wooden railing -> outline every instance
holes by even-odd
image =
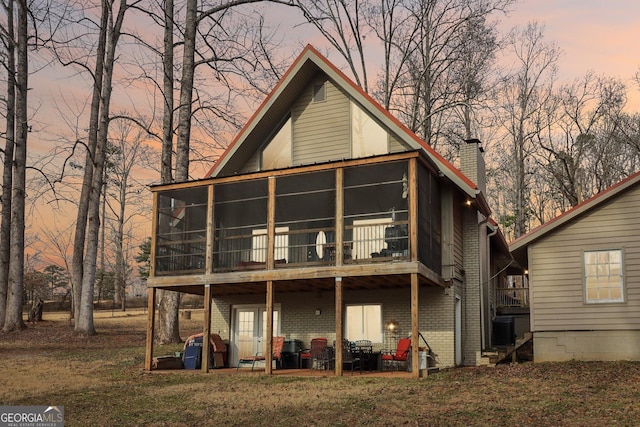
[[[529,287],[519,287],[517,288],[496,288],[496,300],[497,306],[502,307],[529,307]]]

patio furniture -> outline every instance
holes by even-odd
[[[357,351],[352,343],[348,340],[344,339],[342,342],[342,362],[343,366],[350,366],[352,375],[354,370],[357,366],[361,374],[361,360]],[[334,343],[334,347],[337,348],[337,347]]]
[[[276,370],[279,362],[281,366],[282,351],[284,343],[284,337],[280,336],[273,338],[273,349],[272,354],[273,358],[276,362]],[[247,356],[239,358],[238,363],[236,370],[238,370],[242,364],[247,364],[251,363],[251,371],[253,371],[256,361],[265,361],[267,357],[265,357],[260,350],[259,352],[252,356]]]
[[[315,338],[311,340],[311,349],[302,350],[300,354],[300,366],[302,369],[302,363],[304,360],[308,360],[310,370],[313,369],[314,362],[317,358],[324,350],[327,346],[327,338]]]
[[[383,366],[383,371],[385,366],[385,365],[394,366],[397,368],[400,362],[405,362],[407,361],[411,345],[411,341],[410,338],[403,338],[398,341],[396,351],[382,350],[381,359]]]
[[[369,340],[359,340],[354,342],[354,351],[358,356],[360,360],[360,371],[366,368],[369,372],[372,370],[376,361],[374,360],[373,355],[373,343]]]

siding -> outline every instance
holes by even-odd
[[[350,157],[350,103],[348,97],[329,81],[325,80],[315,80],[302,94],[292,107],[293,147],[293,164],[297,165],[341,159]],[[312,92],[313,84],[317,84],[323,81],[325,82],[326,100],[321,102],[312,102]]]
[[[389,153],[403,152],[411,149],[410,147],[406,146],[397,138],[393,134],[389,133],[388,136]]]
[[[529,247],[529,260],[532,331],[629,330],[640,328],[640,186],[636,186],[595,209],[586,215],[555,231]],[[622,249],[625,286],[625,303],[589,304],[584,303],[583,278],[583,250]]]

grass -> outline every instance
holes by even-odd
[[[75,336],[65,319],[45,314],[45,321],[18,333],[0,335],[0,351],[1,405],[64,405],[66,426],[131,426],[135,425],[160,426],[228,425],[255,426],[300,425],[306,426],[401,425],[417,426],[526,425],[536,426],[635,425],[640,424],[640,403],[637,398],[640,379],[640,362],[610,362],[501,365],[495,368],[466,368],[447,370],[420,380],[401,378],[375,378],[363,376],[322,377],[267,376],[260,374],[230,374],[177,371],[145,373],[143,367],[146,317],[142,314],[126,315],[108,312],[96,316],[95,322],[98,335],[86,339]],[[189,321],[182,321],[183,337],[198,330],[202,320],[196,315]],[[171,354],[180,346],[168,346],[157,348],[156,354]]]

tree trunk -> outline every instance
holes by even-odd
[[[97,136],[97,142],[94,160],[94,169],[89,198],[88,214],[87,245],[86,254],[83,265],[83,276],[80,309],[80,318],[76,319],[75,332],[84,335],[96,334],[93,323],[93,308],[94,286],[96,275],[97,256],[99,244],[100,220],[100,202],[103,183],[109,123],[110,101],[112,90],[112,81],[116,50],[124,15],[127,9],[126,0],[121,0],[116,21],[113,23],[112,9],[105,7],[104,13],[108,15],[108,24],[113,25],[105,52],[104,67],[100,113],[99,130]]]
[[[28,8],[26,0],[18,0],[17,39],[16,96],[16,123],[15,156],[11,213],[11,252],[10,256],[8,290],[5,320],[3,327],[4,332],[14,331],[23,328],[22,309],[24,282],[24,246],[25,212],[26,165],[27,153],[27,132],[28,126],[27,117],[28,62],[27,39],[27,22]]]
[[[176,180],[180,182],[188,180],[189,174],[189,150],[192,94],[194,74],[194,64],[197,9],[197,0],[187,0],[186,21],[180,98],[178,128],[178,137],[176,151]],[[165,37],[164,41],[165,57],[163,62],[164,74],[165,105],[163,129],[163,151],[161,176],[164,184],[172,181],[171,166],[171,156],[173,136],[173,118],[173,34],[173,0],[167,0],[165,4]],[[158,325],[155,339],[159,343],[164,344],[182,342],[179,332],[179,316],[180,294],[172,291],[159,291]]]
[[[163,79],[164,97],[163,126],[163,138],[161,160],[161,183],[166,184],[172,182],[173,125],[173,111],[174,107],[173,92],[174,88],[173,81],[173,63],[174,59],[173,44],[173,19],[174,7],[173,0],[165,0],[165,18],[163,67],[164,75]]]
[[[93,179],[93,160],[96,150],[98,130],[100,115],[100,100],[102,92],[104,59],[107,34],[108,15],[106,2],[102,2],[102,12],[100,32],[96,54],[96,61],[94,75],[88,138],[83,180],[78,207],[74,237],[73,248],[71,279],[73,292],[72,305],[72,317],[77,319],[80,313],[80,305],[82,290],[84,255],[89,204],[89,196]]]
[[[7,15],[7,76],[6,128],[3,177],[2,186],[3,190],[2,197],[2,213],[0,221],[0,330],[3,326],[6,314],[9,274],[9,265],[11,246],[11,210],[13,171],[13,163],[15,136],[15,87],[16,81],[11,77],[15,75],[15,53],[13,20],[14,0],[9,0],[7,6],[3,2]]]
[[[176,150],[176,166],[175,177],[177,182],[187,181],[189,177],[190,132],[191,126],[192,104],[192,95],[195,67],[194,63],[196,28],[197,0],[187,0],[186,18],[182,67],[182,73],[180,93],[180,100],[178,122],[178,136]]]

